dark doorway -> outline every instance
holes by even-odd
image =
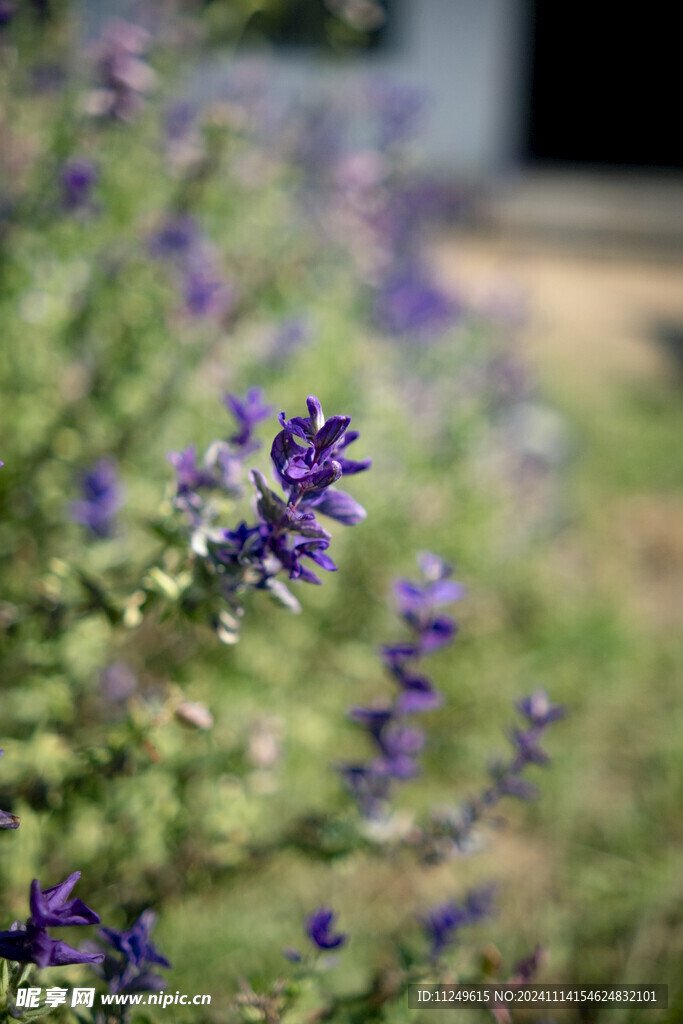
[[[526,137],[527,157],[533,161],[664,167],[681,167],[680,119],[682,48],[680,30],[674,27],[674,7],[658,4],[599,3],[594,0],[529,0],[533,10],[530,24],[533,35],[529,115]]]

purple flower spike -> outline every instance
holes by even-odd
[[[237,422],[238,432],[229,438],[230,443],[238,447],[243,456],[254,451],[259,445],[252,439],[252,431],[257,424],[272,414],[273,407],[264,402],[264,393],[262,388],[251,388],[242,399],[238,395],[224,394],[223,403],[232,414]]]
[[[412,336],[425,337],[440,333],[456,321],[460,313],[459,304],[431,281],[423,268],[410,267],[395,273],[382,284],[375,298],[373,310],[373,318],[377,326],[386,333],[399,338]]]
[[[160,229],[152,237],[150,243],[150,251],[156,258],[184,261],[199,242],[200,236],[199,228],[194,218],[188,215],[177,215],[166,220]]]
[[[329,950],[341,947],[347,940],[347,935],[340,933],[335,934],[332,930],[332,924],[336,913],[327,907],[321,906],[310,915],[306,922],[306,933],[313,943],[321,950]]]
[[[87,528],[95,537],[104,538],[111,536],[114,530],[116,513],[123,503],[116,465],[113,460],[102,459],[90,470],[84,474],[81,481],[82,499],[71,504],[70,509],[71,519]]]
[[[551,704],[548,695],[545,690],[539,689],[529,696],[520,700],[516,706],[518,711],[527,718],[529,725],[536,728],[543,728],[547,725],[563,717],[565,713],[563,706]]]
[[[0,28],[4,27],[10,24],[17,12],[17,7],[15,3],[9,2],[9,0],[0,0]]]
[[[99,932],[100,937],[119,954],[119,958],[108,957],[104,967],[103,972],[109,983],[110,992],[156,990],[165,988],[165,980],[149,971],[151,966],[171,967],[170,963],[156,948],[150,940],[151,933],[158,919],[152,910],[146,910],[140,916],[133,926],[125,931],[102,927]]]
[[[91,199],[91,191],[97,180],[97,171],[92,161],[85,159],[74,159],[65,163],[61,169],[60,180],[62,195],[62,206],[66,211],[73,212],[89,208]]]
[[[491,886],[468,892],[463,905],[452,902],[438,905],[432,908],[421,922],[431,942],[430,956],[435,960],[450,946],[456,941],[458,931],[463,927],[470,926],[491,915],[493,910],[492,904],[494,891]]]

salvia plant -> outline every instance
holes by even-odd
[[[369,669],[383,611],[376,595],[391,562],[401,564],[423,536],[456,500],[471,524],[488,502],[471,478],[479,440],[493,437],[491,409],[507,424],[531,393],[512,340],[512,317],[477,310],[438,279],[426,254],[425,224],[457,212],[459,196],[415,174],[409,152],[426,100],[407,86],[366,78],[348,100],[334,94],[282,99],[276,78],[258,62],[235,60],[211,96],[172,71],[205,57],[219,6],[235,16],[221,28],[235,41],[254,28],[253,4],[208,5],[204,23],[172,4],[167,18],[148,7],[145,26],[114,20],[88,41],[59,6],[0,3],[0,74],[10,116],[0,126],[12,144],[0,151],[0,307],[7,339],[0,368],[7,425],[0,478],[2,709],[1,830],[0,1021],[29,1021],[47,1013],[71,1023],[159,1019],[153,1004],[125,1003],[125,997],[195,985],[215,994],[212,1006],[172,1007],[182,1021],[400,1021],[408,984],[428,978],[533,978],[543,953],[508,940],[509,958],[482,968],[478,934],[494,920],[500,893],[493,884],[430,884],[430,896],[413,892],[402,901],[399,929],[385,928],[382,955],[349,976],[364,926],[336,886],[344,871],[399,869],[413,877],[484,847],[503,798],[534,796],[533,773],[548,762],[541,738],[562,713],[541,688],[518,700],[509,756],[493,761],[478,791],[431,807],[429,757],[451,694],[448,648],[458,630],[446,608],[466,595],[445,559],[423,551],[418,580],[399,579],[392,590],[403,632],[378,650],[384,681],[368,684],[347,713],[325,714],[335,694],[346,704],[345,682]],[[254,926],[237,907],[254,886],[260,895]],[[79,986],[97,991],[93,1005],[71,1005],[64,994]],[[294,863],[289,903],[270,891]],[[462,411],[443,390],[462,371]],[[438,483],[426,479],[433,460]]]

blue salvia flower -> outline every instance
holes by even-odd
[[[510,730],[509,737],[513,747],[513,756],[507,760],[497,759],[488,768],[493,782],[477,796],[467,799],[457,808],[433,814],[430,837],[432,844],[429,859],[437,858],[468,850],[474,829],[500,800],[507,796],[530,801],[536,795],[537,789],[523,774],[529,765],[546,766],[550,759],[540,745],[544,729],[564,716],[564,707],[551,703],[545,690],[540,689],[516,703],[517,710],[526,720],[526,728]]]
[[[460,314],[460,307],[453,297],[444,292],[431,278],[426,269],[416,264],[393,270],[377,289],[373,305],[373,320],[378,328],[388,334],[398,338],[425,337],[440,333],[455,322]]]
[[[20,819],[16,816],[0,809],[0,829],[15,829],[19,827]],[[0,749],[0,758],[4,752]]]
[[[431,959],[438,959],[446,949],[456,942],[459,931],[464,927],[473,925],[492,914],[494,890],[490,887],[471,890],[468,894],[461,905],[453,901],[437,905],[430,909],[424,917],[419,919],[431,943],[430,954]]]
[[[89,114],[125,121],[132,120],[143,105],[144,97],[153,88],[156,77],[151,67],[144,61],[143,56],[150,42],[149,32],[140,27],[115,18],[107,24],[101,38],[94,48],[98,86],[89,96],[86,107]]]
[[[90,208],[92,190],[97,180],[97,169],[92,161],[82,158],[76,158],[68,161],[62,166],[60,174],[61,197],[62,207],[69,212],[76,212]]]
[[[158,918],[153,911],[148,909],[144,911],[130,929],[122,931],[106,927],[100,928],[99,937],[114,950],[117,956],[107,955],[99,972],[107,980],[110,992],[115,993],[127,991],[158,991],[166,988],[166,980],[153,972],[156,967],[170,968],[171,964],[156,948],[149,938]]]
[[[99,923],[100,917],[79,899],[66,900],[82,873],[74,872],[66,879],[57,885],[41,890],[39,880],[31,882],[30,899],[31,915],[24,926],[16,921],[9,930],[0,932],[0,957],[20,963],[35,963],[39,968],[82,963],[99,964],[104,958],[103,953],[91,953],[77,950],[60,940],[53,939],[47,931],[48,927],[84,926]]]
[[[8,1],[10,0],[0,0],[0,29],[10,24],[16,15],[17,11],[17,5]]]
[[[249,590],[264,589],[293,611],[300,610],[297,601],[277,577],[284,572],[291,579],[319,585],[320,581],[311,565],[333,572],[337,568],[327,551],[332,537],[316,519],[318,512],[349,526],[364,520],[366,512],[351,496],[330,486],[343,475],[352,475],[367,469],[371,460],[355,461],[348,459],[345,451],[358,437],[357,432],[348,430],[350,416],[325,417],[317,397],[308,397],[309,416],[287,420],[283,412],[280,417],[281,428],[272,445],[271,454],[276,478],[284,485],[283,497],[272,490],[259,470],[249,474],[255,490],[256,523],[240,522],[236,527],[220,528],[215,523],[217,509],[203,499],[204,490],[237,496],[237,480],[243,459],[258,446],[252,430],[269,412],[261,389],[251,389],[245,396],[225,395],[224,402],[236,419],[237,430],[227,441],[213,442],[199,466],[194,447],[168,454],[178,476],[174,505],[184,512],[192,528],[191,546],[196,556],[205,560],[208,576],[216,579],[215,588],[238,617],[242,613],[241,596]],[[236,623],[231,620],[223,633],[226,612],[220,612],[215,626],[228,643],[236,640]]]
[[[82,498],[70,504],[70,513],[72,520],[87,528],[95,537],[104,538],[112,535],[115,525],[115,517],[122,503],[122,495],[115,461],[108,459],[103,459],[83,475],[81,483]]]
[[[172,260],[184,264],[193,250],[197,247],[201,239],[201,234],[198,224],[192,216],[184,214],[169,217],[152,237],[150,241],[150,251],[156,258]]]
[[[337,768],[364,817],[379,818],[386,813],[391,780],[408,780],[418,773],[417,757],[424,743],[423,731],[405,723],[405,716],[433,709],[442,703],[442,698],[429,679],[418,671],[419,660],[451,641],[456,633],[456,623],[436,610],[441,606],[460,599],[465,595],[463,586],[450,579],[453,569],[432,553],[422,553],[417,560],[425,579],[420,582],[398,580],[394,588],[401,616],[412,633],[411,640],[384,646],[379,655],[400,688],[394,702],[382,706],[354,707],[349,714],[352,720],[365,729],[374,742],[376,757],[365,764],[343,765]]]
[[[346,934],[333,931],[335,912],[328,907],[320,906],[307,918],[305,928],[306,934],[318,949],[326,951],[338,948],[345,944],[348,938]]]
[[[264,393],[262,388],[251,388],[242,399],[237,395],[226,393],[223,398],[223,403],[236,419],[237,433],[228,438],[229,442],[244,456],[260,447],[259,442],[255,441],[252,435],[255,426],[271,414],[273,407],[264,402]]]
[[[367,98],[376,123],[377,137],[377,148],[381,151],[393,145],[404,143],[414,137],[427,104],[427,97],[422,90],[413,86],[383,78],[379,78],[370,82],[367,91]]]

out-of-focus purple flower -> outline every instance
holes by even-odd
[[[88,208],[91,203],[91,191],[97,180],[97,169],[91,160],[81,158],[77,158],[68,161],[63,165],[60,174],[60,180],[62,195],[62,206],[66,211],[74,212]]]
[[[167,455],[167,459],[175,469],[177,474],[177,489],[179,496],[188,492],[193,492],[202,487],[213,488],[218,485],[214,477],[207,469],[197,466],[197,453],[196,446],[192,445],[180,452],[171,451]]]
[[[264,403],[264,392],[262,388],[253,388],[248,390],[244,398],[231,394],[224,394],[223,403],[236,419],[238,429],[237,433],[229,438],[230,443],[241,449],[242,454],[246,454],[245,448],[250,452],[254,450],[254,443],[252,437],[252,431],[257,424],[268,417],[273,412],[273,406]]]
[[[75,872],[60,884],[41,891],[39,880],[33,880],[30,893],[31,914],[24,927],[17,921],[8,931],[0,932],[0,957],[22,963],[34,963],[41,968],[48,966],[60,966],[79,963],[99,964],[104,958],[103,954],[78,951],[60,940],[53,940],[47,931],[47,927],[81,926],[99,923],[100,917],[79,899],[66,900],[80,876],[80,872]]]
[[[443,702],[443,697],[434,687],[429,678],[418,673],[417,668],[420,659],[449,642],[456,633],[456,624],[449,618],[434,614],[435,607],[461,598],[465,592],[463,586],[449,579],[453,569],[435,555],[424,551],[417,559],[427,582],[397,581],[395,588],[404,620],[411,630],[412,639],[381,647],[380,656],[399,687],[399,692],[392,705],[371,708],[355,707],[350,710],[351,719],[366,729],[378,748],[378,755],[367,765],[341,765],[338,770],[365,817],[380,818],[385,812],[390,790],[388,779],[406,780],[415,776],[419,770],[416,757],[425,742],[422,730],[407,726],[404,721],[406,716],[434,709]]]
[[[527,718],[529,725],[535,728],[543,728],[547,725],[562,718],[566,710],[560,705],[554,705],[550,702],[547,692],[543,689],[538,689],[528,697],[523,698],[515,705],[518,711]]]
[[[390,146],[407,142],[415,135],[428,99],[422,89],[387,79],[376,79],[368,84],[366,96],[376,123],[377,139],[377,147],[381,151]]]
[[[9,0],[0,0],[0,29],[10,24],[16,15],[17,11],[17,6]]]
[[[301,952],[295,948],[291,947],[286,947],[282,952],[285,958],[292,963],[301,963],[303,959]]]
[[[537,946],[530,955],[516,963],[512,970],[512,980],[516,983],[529,983],[536,977],[546,955],[546,951],[541,947]]]
[[[150,241],[150,250],[155,257],[174,260],[182,264],[187,260],[191,252],[197,245],[201,237],[199,227],[195,219],[190,215],[185,214],[169,217],[152,237]]]
[[[72,502],[70,506],[70,513],[72,520],[89,529],[93,535],[103,539],[112,535],[115,524],[115,517],[122,504],[122,495],[115,461],[108,459],[102,459],[90,470],[84,474],[81,482],[82,496],[81,500]]]
[[[234,290],[224,281],[219,276],[210,262],[198,261],[185,272],[183,284],[183,293],[186,310],[194,317],[202,318],[224,314],[234,302],[235,296]]]
[[[516,705],[517,709],[528,721],[528,729],[511,729],[510,736],[514,750],[513,756],[508,760],[496,759],[488,766],[492,783],[476,797],[469,799],[445,817],[433,818],[439,839],[451,842],[455,851],[466,849],[470,840],[473,829],[502,798],[510,797],[529,801],[536,796],[537,787],[522,775],[531,763],[544,767],[550,759],[540,745],[540,741],[545,728],[562,717],[564,709],[557,705],[552,705],[545,691],[539,690],[529,697],[522,698]]]
[[[420,920],[431,942],[430,956],[435,960],[450,946],[456,941],[457,934],[462,927],[473,925],[492,914],[494,889],[491,887],[469,891],[463,904],[458,904],[453,901],[435,906]]]
[[[153,973],[152,968],[160,966],[168,969],[172,965],[156,948],[149,938],[158,918],[152,910],[145,910],[131,928],[125,931],[104,927],[99,930],[100,938],[114,949],[118,957],[107,956],[101,972],[108,982],[110,992],[135,991],[158,991],[166,987],[166,980]]]
[[[16,816],[0,809],[0,829],[15,829],[19,827],[20,819]],[[0,758],[4,752],[0,749]]]
[[[391,785],[391,779],[388,774],[377,772],[373,764],[368,764],[340,765],[337,769],[348,791],[355,801],[361,814],[371,820],[379,820],[384,816]]]
[[[306,933],[313,943],[321,950],[329,950],[341,947],[347,940],[347,935],[342,933],[334,933],[333,924],[336,912],[324,906],[320,906],[308,917],[305,928]]]
[[[304,344],[311,337],[311,325],[305,317],[292,317],[281,322],[273,333],[271,347],[272,356],[281,359],[286,359]]]
[[[192,129],[196,115],[196,109],[192,104],[186,101],[177,101],[167,108],[164,115],[164,132],[167,139],[171,142],[176,142],[184,138]]]
[[[431,280],[424,269],[415,265],[392,273],[378,288],[373,305],[373,320],[380,329],[395,337],[428,336],[441,332],[454,323],[460,314],[460,306],[453,297],[447,294]]]
[[[114,662],[103,669],[100,675],[100,687],[104,699],[112,704],[116,704],[124,701],[135,692],[137,685],[137,677],[130,667],[123,662]]]
[[[126,121],[132,119],[141,107],[145,95],[152,90],[156,80],[155,72],[141,59],[149,44],[150,36],[144,29],[121,20],[113,20],[108,23],[98,44],[94,47],[99,87],[88,97],[87,112]]]

